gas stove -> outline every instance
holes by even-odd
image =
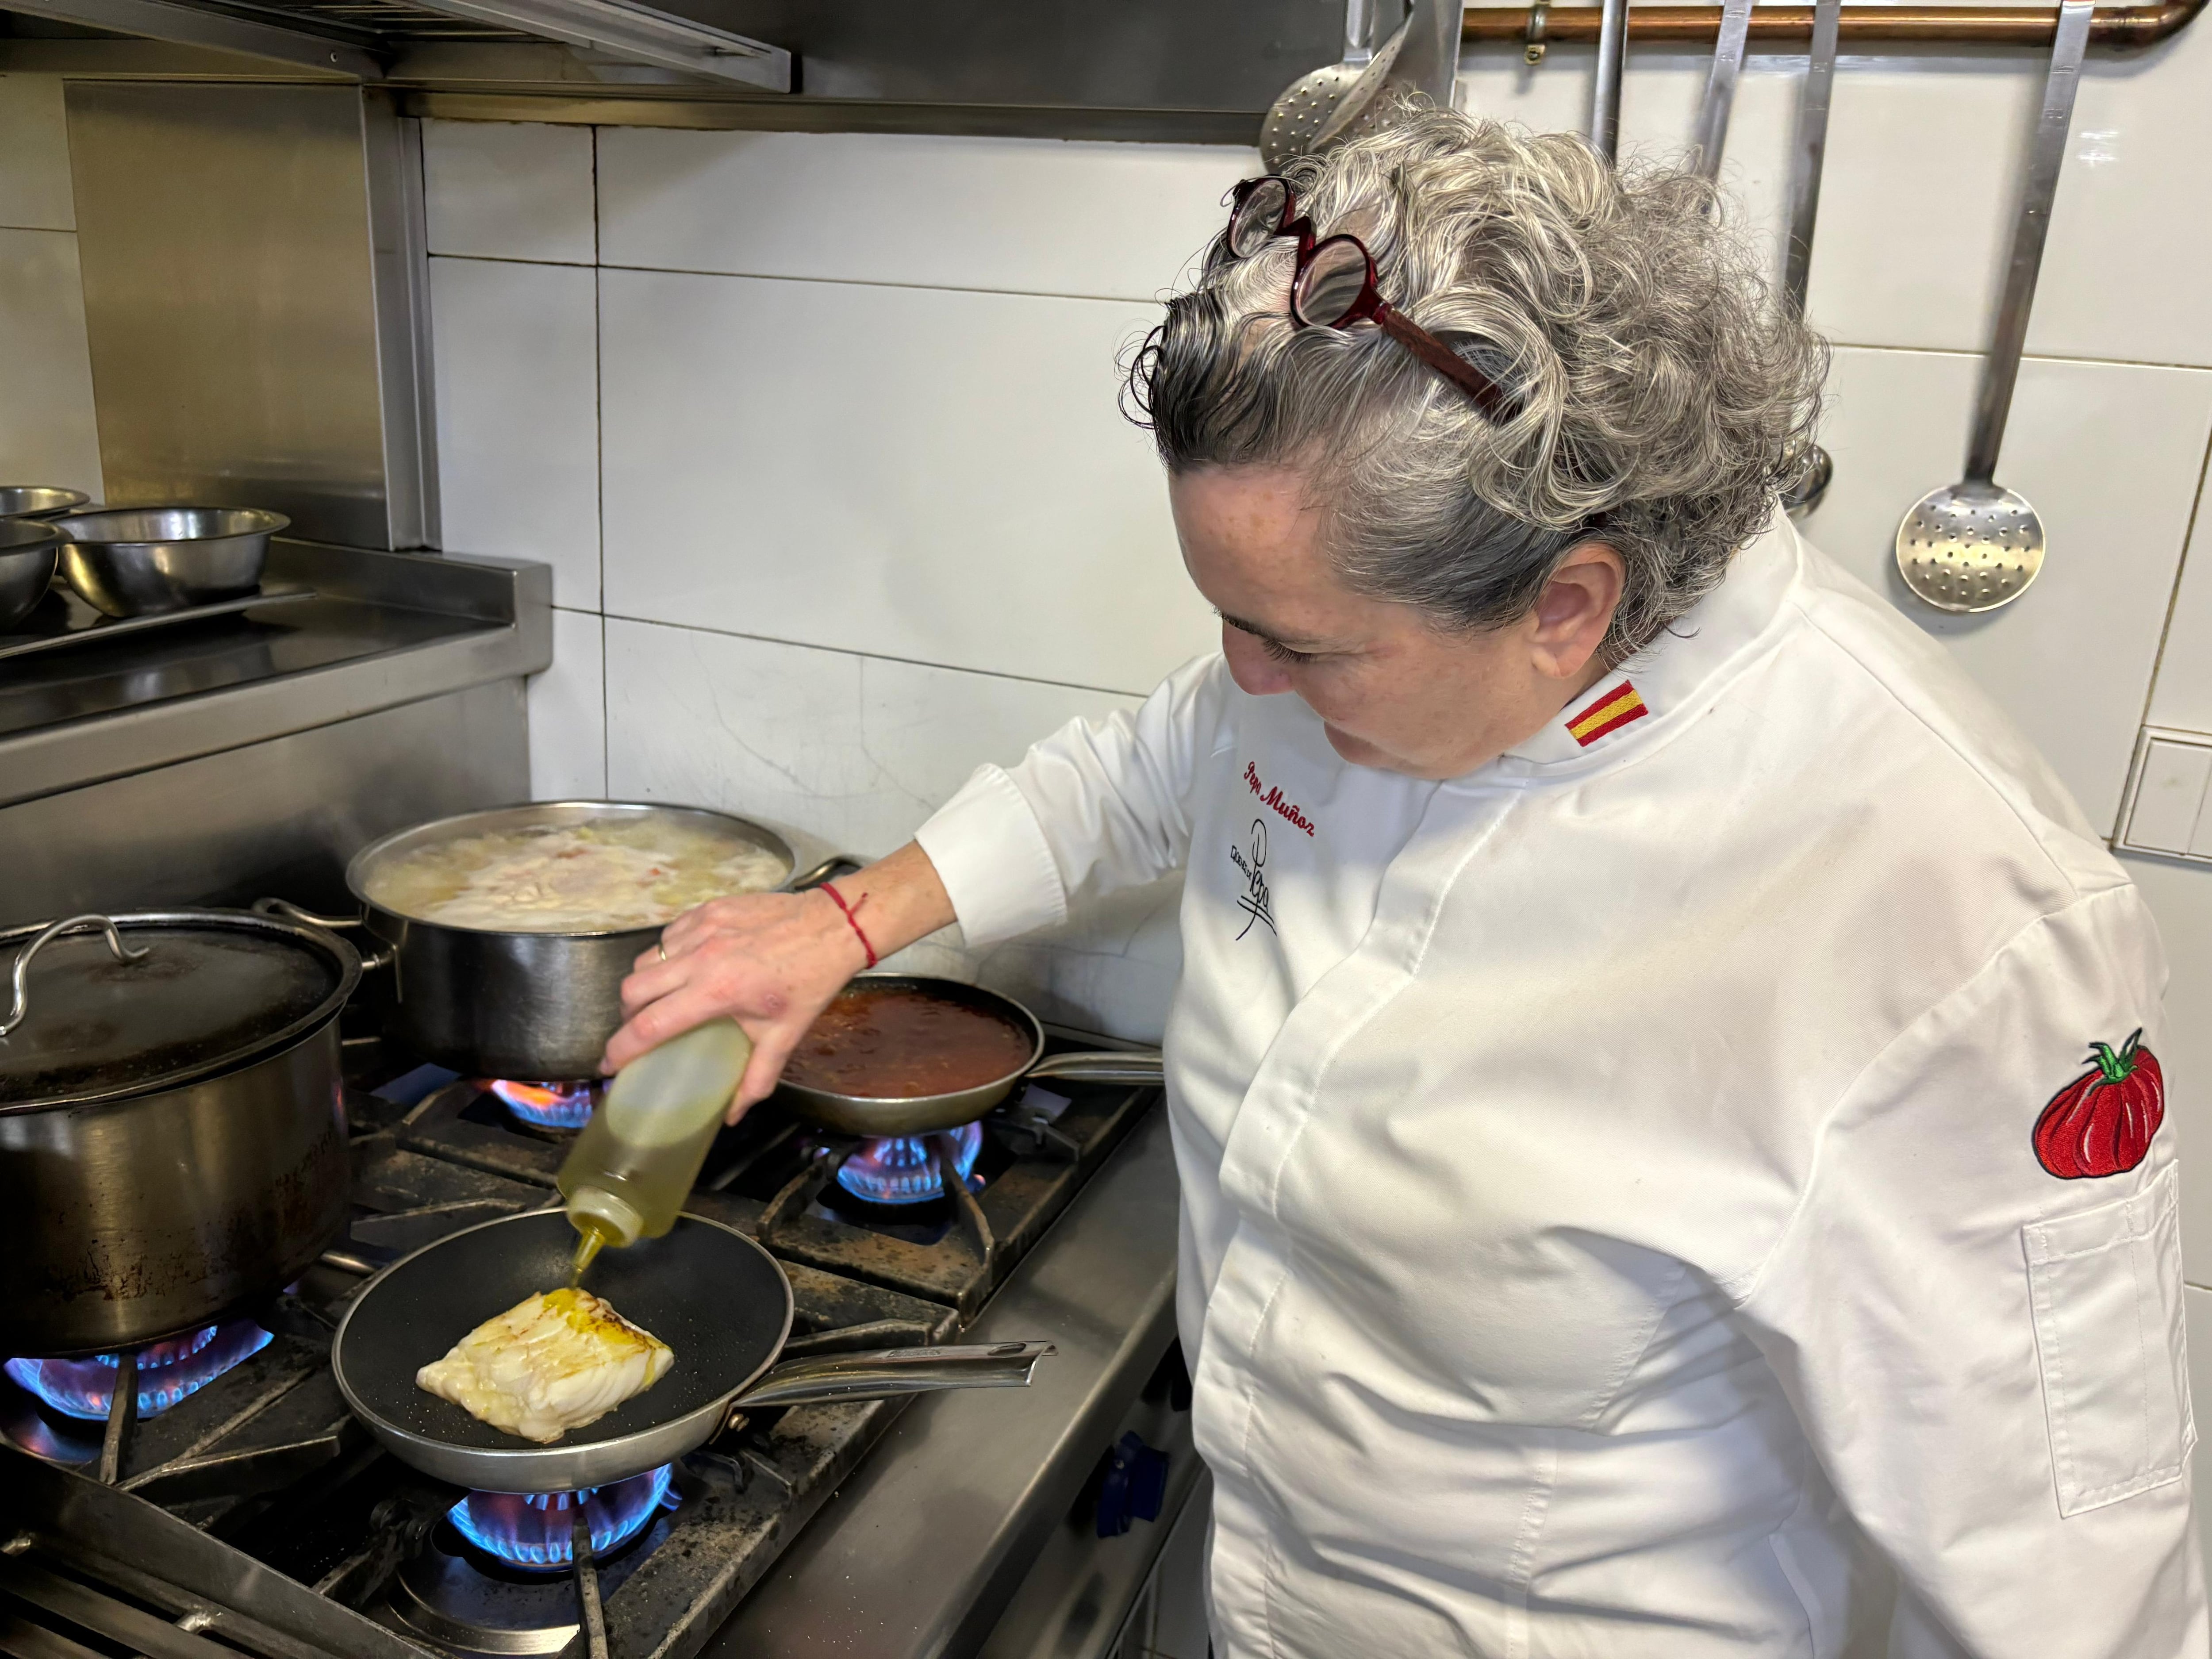
[[[365,1273],[463,1227],[559,1202],[551,1182],[591,1093],[556,1085],[477,1082],[379,1056],[374,1043],[356,1045],[360,1087],[349,1089],[355,1205],[347,1233],[297,1285],[240,1319],[122,1357],[8,1362],[0,1385],[0,1622],[40,1608],[56,1634],[96,1632],[160,1659],[223,1659],[239,1646],[270,1659],[307,1659],[274,1634],[307,1620],[322,1653],[578,1654],[678,1659],[697,1653],[883,1436],[906,1402],[879,1401],[761,1411],[676,1463],[606,1488],[550,1497],[463,1492],[421,1475],[380,1451],[348,1413],[327,1366],[330,1333]],[[797,1310],[786,1356],[939,1343],[957,1338],[1158,1098],[1158,1091],[1073,1084],[1031,1091],[978,1125],[920,1144],[863,1142],[813,1130],[767,1102],[716,1141],[688,1207],[755,1235],[785,1262]],[[149,1576],[130,1563],[173,1556],[196,1563],[192,1573]],[[131,1637],[149,1613],[169,1632],[167,1647]]]
[[[1158,1090],[1057,1083],[1031,1085],[979,1122],[937,1136],[870,1141],[808,1126],[771,1098],[720,1136],[710,1151],[690,1207],[755,1236],[781,1257],[953,1307],[965,1324],[1157,1097]],[[398,1146],[550,1190],[573,1132],[562,1125],[562,1103],[578,1097],[578,1085],[455,1079],[432,1089],[393,1130]],[[1097,1039],[1048,1032],[1048,1054],[1096,1047]],[[949,1165],[963,1177],[947,1187],[940,1171]]]

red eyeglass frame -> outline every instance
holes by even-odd
[[[1282,186],[1284,203],[1268,240],[1294,235],[1297,247],[1287,309],[1293,327],[1325,326],[1341,330],[1358,321],[1370,320],[1430,368],[1470,396],[1488,419],[1502,422],[1518,412],[1518,401],[1489,377],[1390,304],[1380,294],[1374,257],[1359,237],[1343,233],[1316,240],[1310,216],[1292,214],[1296,198],[1286,181],[1273,174],[1240,182],[1231,193],[1231,226],[1224,234],[1224,246],[1231,259],[1240,258],[1231,238],[1237,216],[1253,191],[1271,181]],[[1329,323],[1319,323],[1301,314],[1299,294],[1308,271],[1323,250],[1341,245],[1357,251],[1364,266],[1361,292],[1351,306]]]

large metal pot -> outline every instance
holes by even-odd
[[[360,976],[355,951],[321,931],[242,912],[177,911],[86,917],[0,932],[0,961],[12,956],[11,1000],[0,1034],[0,1260],[6,1270],[0,1304],[0,1352],[43,1357],[120,1351],[197,1328],[295,1279],[344,1227],[349,1188],[337,1017]]]
[[[387,948],[370,961],[380,967],[388,957],[392,975],[383,987],[387,1031],[422,1056],[470,1076],[535,1081],[566,1081],[597,1076],[605,1042],[621,1024],[619,988],[638,955],[659,939],[659,926],[576,932],[505,932],[447,925],[398,914],[377,902],[378,873],[424,847],[463,837],[610,821],[664,820],[690,823],[751,842],[784,860],[786,890],[823,878],[842,860],[830,857],[802,872],[791,842],[781,834],[752,822],[706,809],[632,803],[574,801],[537,804],[459,815],[401,830],[363,848],[348,864],[346,883],[364,908],[361,924]],[[283,907],[288,914],[329,925],[349,924]]]

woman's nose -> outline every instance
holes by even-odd
[[[1292,689],[1285,666],[1271,658],[1260,641],[1249,633],[1224,623],[1222,627],[1223,651],[1234,683],[1249,696],[1267,696],[1281,694]]]

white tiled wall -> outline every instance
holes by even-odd
[[[49,483],[100,493],[100,474],[76,236],[73,230],[0,228],[0,363],[4,363],[8,393],[0,407],[0,483]]]
[[[605,621],[599,613],[556,608],[553,617],[553,665],[530,682],[528,698],[531,777],[534,796],[539,799],[605,799],[608,795]]]
[[[2095,824],[2112,825],[2143,710],[2212,425],[2212,371],[2039,358],[2024,364],[2007,434],[2003,470],[2033,501],[2049,538],[2045,564],[2035,584],[2014,604],[1980,617],[1948,617],[1911,600],[1896,574],[1892,540],[1902,507],[1959,476],[1981,359],[1963,353],[1838,349],[1831,382],[1834,404],[1823,436],[1837,465],[1835,484],[1803,528],[1814,540],[1949,643],[1961,661],[2033,735]]]
[[[556,566],[556,652],[597,651],[592,673],[559,659],[532,692],[536,791],[568,793],[592,779],[613,794],[726,806],[792,823],[861,854],[894,848],[984,759],[1015,759],[1031,738],[1073,716],[1126,706],[1214,636],[1212,618],[1183,580],[1147,439],[1118,413],[1119,362],[1211,228],[1227,185],[1253,168],[1250,152],[1188,147],[538,128],[428,123],[425,132],[446,546],[458,551],[532,553]],[[1132,896],[1051,938],[955,959],[957,936],[921,953],[1034,999],[1046,1015],[1138,1036],[1158,1034],[1176,967],[1171,889]]]
[[[1183,579],[1148,438],[1122,419],[1115,405],[1117,348],[1144,328],[1144,312],[1125,302],[862,284],[610,270],[600,273],[606,600],[610,612],[671,623],[707,621],[734,631],[1022,677],[1141,692],[1211,641],[1212,621]]]
[[[611,617],[607,626],[609,786],[618,794],[740,807],[803,825],[848,852],[874,858],[895,849],[985,760],[1012,763],[1035,737],[1075,717],[1134,705],[1134,697],[672,625]]]
[[[596,271],[587,267],[434,256],[430,262],[443,544],[449,551],[538,558],[552,565],[555,605],[596,612],[602,596]]]
[[[53,483],[100,494],[101,481],[60,82],[53,77],[0,75],[0,363],[6,366],[0,401],[0,483]]]

